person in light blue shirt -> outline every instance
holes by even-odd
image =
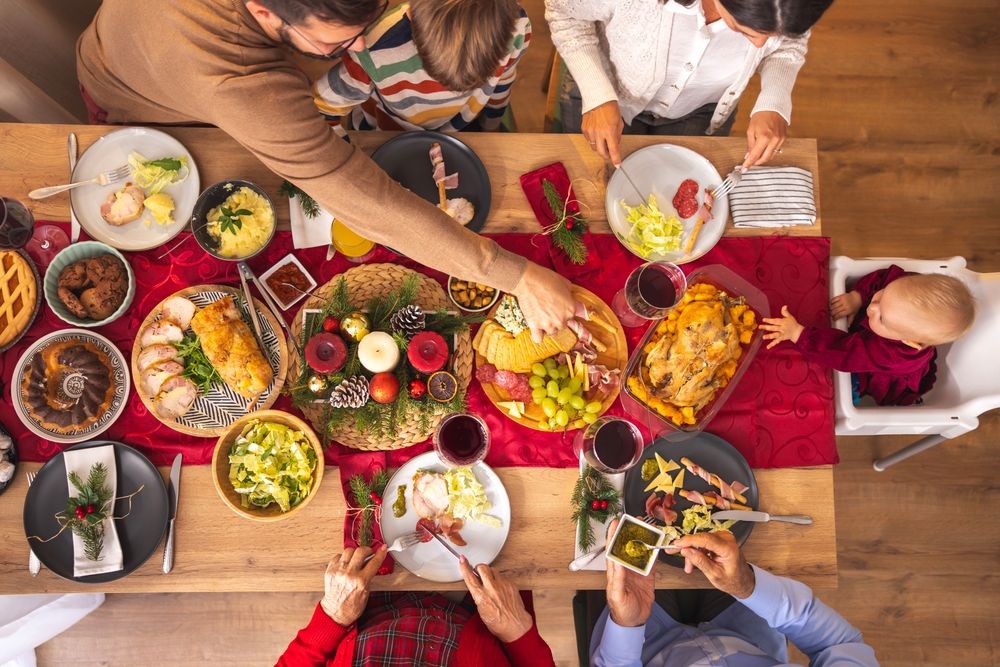
[[[689,574],[696,566],[718,590],[733,596],[737,600],[708,622],[702,622],[695,627],[679,623],[654,602],[654,577],[641,575],[608,561],[607,607],[597,621],[590,648],[592,667],[770,667],[788,664],[786,638],[809,657],[811,667],[878,667],[873,649],[864,643],[860,631],[815,597],[809,587],[793,580],[776,576],[747,563],[731,533],[726,531],[685,536],[676,541]],[[612,522],[609,534],[616,528]]]

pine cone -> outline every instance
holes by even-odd
[[[330,405],[334,408],[359,408],[364,406],[367,402],[369,398],[369,390],[367,377],[362,376],[354,376],[344,380],[333,390],[330,399]]]
[[[393,330],[406,336],[410,337],[424,330],[426,325],[425,316],[423,311],[419,306],[413,305],[409,305],[396,312],[391,318],[390,323]]]

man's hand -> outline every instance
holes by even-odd
[[[487,565],[479,564],[476,569],[482,580],[477,579],[471,565],[463,555],[460,560],[460,568],[469,590],[477,606],[480,617],[489,630],[502,642],[509,643],[517,640],[530,630],[533,624],[533,619],[526,609],[516,588]]]
[[[740,599],[745,599],[753,593],[755,586],[755,576],[742,554],[732,533],[728,531],[711,532],[684,536],[672,543],[681,548],[681,555],[685,557],[685,572],[691,573],[695,567],[702,571],[712,585],[721,591]]]
[[[602,104],[583,114],[581,126],[582,134],[603,159],[611,159],[615,167],[621,166],[621,157],[618,148],[624,125],[619,106],[617,101],[613,100]]]
[[[654,599],[655,579],[654,575],[643,576],[609,560],[607,564],[607,585],[606,594],[612,620],[621,627],[637,627],[643,625],[649,617]],[[608,536],[613,535],[618,523],[617,519],[612,521],[608,529]]]
[[[574,317],[577,305],[571,291],[571,283],[554,272],[529,261],[523,274],[514,291],[519,306],[531,329],[533,339],[537,343],[541,343],[543,334],[554,334],[565,328],[568,321]]]
[[[862,304],[862,297],[858,292],[854,291],[833,297],[830,303],[831,318],[834,322],[842,317],[846,317],[848,327],[850,327]]]
[[[786,340],[797,343],[801,334],[805,327],[797,322],[797,321],[789,312],[787,306],[782,306],[782,318],[763,318],[763,322],[760,326],[761,330],[772,332],[764,335],[764,339],[773,339],[766,349],[770,349],[779,343]]]
[[[387,554],[387,547],[383,544],[368,564],[362,567],[364,560],[373,551],[365,546],[357,549],[348,548],[340,555],[336,555],[331,559],[325,574],[325,594],[321,602],[322,608],[331,619],[343,627],[347,627],[354,623],[364,611],[369,595],[368,587],[371,580],[377,573]]]
[[[772,111],[761,111],[752,115],[747,129],[748,147],[744,162],[742,166],[742,173],[746,172],[750,166],[763,164],[772,159],[785,141],[788,124],[779,113]]]

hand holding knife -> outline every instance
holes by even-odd
[[[182,454],[178,453],[175,458],[171,468],[168,487],[168,503],[169,517],[167,537],[164,550],[163,561],[163,569],[164,573],[169,573],[173,567],[174,547],[174,536],[175,522],[177,510],[180,475],[182,460]]]

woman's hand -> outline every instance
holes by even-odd
[[[325,594],[321,602],[322,608],[331,619],[343,627],[351,626],[362,614],[368,602],[370,581],[377,573],[387,554],[387,547],[383,544],[368,564],[363,566],[364,560],[373,551],[365,546],[357,549],[347,548],[342,554],[332,557],[325,574]]]
[[[761,165],[772,159],[785,141],[788,123],[779,113],[772,111],[761,111],[752,115],[747,129],[748,149],[741,170],[744,174],[750,166]]]
[[[844,294],[833,297],[830,303],[831,318],[834,322],[842,317],[846,317],[848,327],[850,327],[862,304],[862,297],[857,291],[851,291]]]
[[[545,333],[553,335],[567,326],[567,322],[574,317],[578,305],[572,294],[570,281],[550,270],[529,261],[521,278],[513,292],[518,300],[518,304],[531,330],[533,340],[540,344]]]
[[[695,567],[702,571],[711,584],[721,591],[740,599],[745,599],[753,593],[755,586],[755,576],[742,554],[732,533],[728,531],[721,531],[710,533],[700,533],[684,536],[672,543],[681,548],[681,553],[685,558],[685,572],[691,573]]]
[[[463,555],[460,559],[460,568],[464,579],[477,606],[480,617],[492,634],[505,643],[516,641],[529,631],[533,625],[533,619],[526,609],[516,587],[485,564],[478,565],[476,569],[482,580],[477,579],[471,565]]]
[[[652,573],[646,577],[609,560],[607,564],[607,585],[606,594],[612,620],[621,627],[637,627],[643,625],[649,617],[654,599],[655,579]],[[619,520],[614,520],[609,526],[607,535],[613,535]]]
[[[782,306],[782,318],[763,318],[763,323],[759,327],[765,331],[773,332],[764,335],[764,339],[772,339],[772,341],[766,348],[770,349],[781,342],[787,340],[793,343],[797,343],[801,334],[804,330],[804,326],[798,323],[796,319],[789,312],[787,306]]]
[[[600,156],[605,159],[611,159],[615,167],[621,166],[621,157],[618,149],[624,125],[619,106],[617,101],[613,100],[602,104],[583,114],[581,129],[583,135],[590,143],[592,149],[597,151]]]

